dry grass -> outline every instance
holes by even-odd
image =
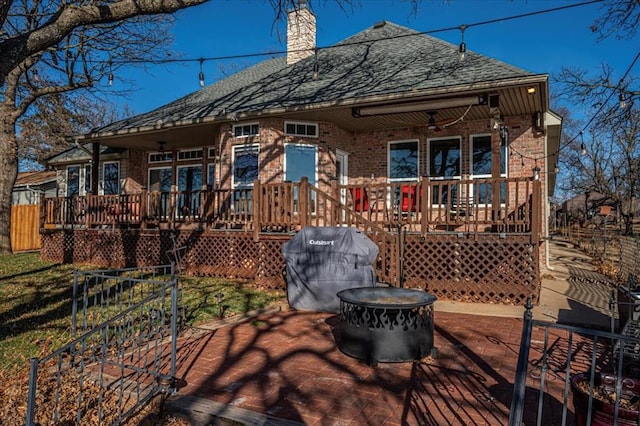
[[[61,265],[41,261],[37,253],[0,256],[0,384],[0,426],[24,426],[27,406],[29,358],[43,357],[70,341],[73,272],[79,265]],[[222,317],[226,318],[281,302],[284,297],[283,292],[269,292],[256,289],[250,283],[211,278],[180,277],[179,284],[186,313],[187,326],[208,323]],[[100,393],[98,386],[87,381],[83,383],[83,402],[78,405],[79,383],[77,375],[66,374],[60,378],[62,386],[55,385],[58,378],[41,368],[39,372],[37,400],[37,422],[50,426],[56,405],[56,394],[59,419],[56,425],[97,425],[99,416],[103,418],[102,424],[107,424],[118,415],[117,399],[114,393],[102,392],[102,400],[98,400]],[[156,409],[149,404],[124,424],[131,425],[168,425],[181,426],[190,424],[183,419],[169,416],[159,417]],[[79,405],[85,413],[80,423],[75,419]],[[214,296],[219,293],[224,295],[223,302],[219,304]],[[80,269],[96,269],[83,265]]]

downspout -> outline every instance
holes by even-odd
[[[547,269],[551,271],[555,270],[550,264],[549,239],[549,225],[548,221],[549,215],[549,201],[547,196],[548,190],[549,180],[548,175],[549,177],[550,170],[548,170],[548,162],[546,161],[548,154],[548,131],[545,131],[544,152],[545,166],[544,191],[542,195],[544,202],[544,218],[546,224],[545,227],[544,242],[545,240],[545,265]]]

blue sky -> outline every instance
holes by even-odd
[[[274,27],[275,14],[267,0],[212,0],[204,5],[178,12],[174,28],[175,40],[172,48],[178,57],[196,59],[192,62],[152,65],[146,71],[129,70],[126,75],[138,87],[128,98],[115,100],[120,105],[127,104],[136,113],[146,112],[199,89],[198,79],[199,65],[197,58],[252,54],[286,50],[284,22]],[[614,38],[599,42],[589,28],[595,18],[602,14],[602,4],[592,4],[566,10],[467,28],[464,35],[467,49],[511,64],[535,73],[545,73],[551,76],[559,72],[562,66],[574,66],[595,73],[603,62],[613,66],[617,79],[623,75],[637,52],[639,36],[631,40],[618,40]],[[575,1],[541,0],[422,0],[416,15],[412,14],[410,2],[403,0],[364,0],[342,11],[334,0],[309,0],[317,18],[317,46],[321,47],[334,44],[385,19],[420,31],[431,31],[503,18],[579,3]],[[231,73],[266,58],[266,56],[217,61],[206,61],[203,65],[207,85],[224,77],[224,72]],[[461,39],[460,30],[433,33],[432,35],[459,45]]]

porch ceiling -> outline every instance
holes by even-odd
[[[192,147],[210,146],[214,146],[218,143],[217,138],[221,126],[225,125],[229,126],[229,123],[213,122],[199,123],[177,125],[173,124],[163,124],[150,129],[139,128],[124,132],[118,132],[117,134],[103,135],[95,135],[93,139],[103,145],[111,147],[133,149],[145,151],[155,151],[159,150],[161,141],[163,150],[180,149]],[[91,140],[85,140],[85,142],[91,142]]]
[[[334,122],[342,128],[355,132],[406,127],[426,126],[429,120],[429,115],[427,111],[423,111],[354,117],[352,113],[353,105],[326,108],[321,110],[311,110],[288,113],[286,117],[292,119]],[[490,94],[499,94],[499,109],[503,116],[529,115],[538,112],[546,111],[547,106],[543,104],[544,95],[541,93],[546,89],[546,85],[537,83],[523,86],[480,92],[468,92],[459,94],[455,96]],[[465,114],[467,106],[440,109],[436,110],[435,119],[437,123],[445,123],[460,119],[466,121],[485,120],[490,118],[490,110],[488,105],[475,105]],[[526,91],[531,87],[536,87],[536,93],[532,95]],[[380,104],[389,104],[392,102],[381,102]],[[372,103],[368,103],[365,105],[378,105]]]

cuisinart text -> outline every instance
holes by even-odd
[[[315,240],[311,239],[313,240],[309,240],[309,244],[312,245],[334,245],[334,240]]]

